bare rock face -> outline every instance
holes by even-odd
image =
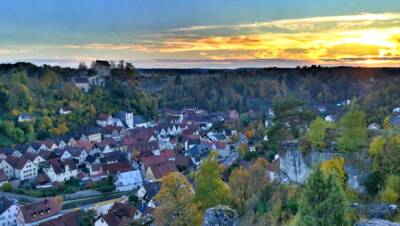
[[[237,212],[226,206],[218,205],[218,206],[211,208],[207,209],[204,216],[202,226],[238,226],[238,217]]]
[[[354,224],[354,226],[400,226],[400,224],[398,223],[388,221],[379,219],[373,219],[369,220],[366,220],[360,221]]]

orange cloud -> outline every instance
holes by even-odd
[[[142,54],[153,57],[167,56],[168,58],[191,59],[197,58],[214,60],[235,59],[284,59],[317,62],[315,63],[338,62],[357,65],[365,63],[369,65],[381,65],[383,61],[387,64],[399,65],[400,51],[400,13],[384,13],[380,14],[366,14],[309,18],[230,25],[214,25],[199,26],[169,30],[156,35],[148,37],[144,40],[137,40],[133,43],[91,43],[84,45],[72,45],[62,47],[72,49],[84,49],[106,53],[111,51],[118,52],[130,53],[134,56]]]

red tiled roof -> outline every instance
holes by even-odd
[[[79,218],[81,214],[81,213],[78,209],[78,211],[71,212],[64,214],[64,215],[46,222],[39,224],[39,226],[79,226]]]
[[[154,165],[160,164],[169,160],[164,156],[159,156],[152,156],[142,157],[141,159],[145,169],[146,171],[149,166]]]
[[[122,172],[125,172],[133,170],[132,166],[127,162],[118,162],[116,163],[106,164],[102,164],[101,166],[104,172],[106,172],[109,174],[115,175]]]
[[[22,206],[21,206],[20,210],[23,216],[23,217],[25,224],[29,223],[33,223],[43,219],[47,218],[56,214],[60,213],[62,205],[62,202],[55,197],[51,197],[35,203]]]
[[[174,172],[178,172],[178,170],[173,162],[169,161],[164,162],[159,164],[150,165],[151,170],[154,176],[157,180],[160,179],[161,179],[168,174]]]
[[[18,169],[22,169],[29,160],[29,159],[22,157],[8,156],[6,159],[6,160],[13,168]]]
[[[176,155],[174,151],[170,149],[166,149],[164,150],[159,154],[162,156],[168,159],[169,158],[175,158]]]

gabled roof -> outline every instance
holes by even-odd
[[[156,180],[161,179],[168,174],[174,172],[178,172],[178,170],[175,165],[174,162],[168,161],[157,164],[150,165],[150,168]]]
[[[97,66],[101,66],[110,67],[110,63],[108,61],[102,60],[96,60],[94,63],[95,68]]]
[[[8,147],[3,147],[5,148],[0,148],[0,152],[1,154],[5,154],[6,156],[11,155],[15,152],[13,151],[19,151],[16,149]]]
[[[188,157],[181,155],[177,155],[174,162],[177,167],[190,167],[192,163],[191,159]]]
[[[29,159],[23,157],[19,158],[21,157],[8,156],[6,159],[7,162],[15,169],[22,169],[26,164],[29,160]]]
[[[101,166],[104,172],[107,172],[108,174],[115,175],[119,173],[124,172],[131,171],[132,169],[132,167],[128,162],[124,161],[125,162],[120,162],[108,164],[102,164]]]
[[[65,172],[66,165],[67,166],[69,166],[69,170],[74,170],[77,168],[76,165],[72,159],[64,160],[66,161],[61,161],[60,159],[56,158],[57,159],[52,159],[48,160],[49,164],[53,169],[56,174],[60,174]]]
[[[60,213],[62,205],[62,202],[53,197],[50,198],[46,198],[43,200],[35,203],[22,206],[21,206],[20,210],[22,214],[25,224],[30,223],[36,222],[54,215]]]
[[[75,211],[64,214],[64,215],[43,223],[39,224],[39,226],[79,226],[79,218],[81,214],[80,210],[76,211]]]
[[[66,152],[67,152],[74,157],[79,157],[82,153],[84,150],[80,148],[76,147],[72,147],[68,146],[66,147],[61,151],[61,155],[65,153]]]
[[[10,200],[3,196],[1,197],[0,198],[0,215],[1,215],[14,204],[14,202]]]
[[[162,163],[163,162],[168,161],[168,158],[165,157],[160,155],[154,155],[152,156],[146,156],[141,158],[143,164],[145,169],[146,170],[149,166]]]

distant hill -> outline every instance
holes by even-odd
[[[320,105],[335,105],[340,102],[355,97],[359,98],[359,103],[366,112],[370,121],[382,122],[383,118],[389,114],[393,108],[400,105],[400,68],[371,68],[349,67],[325,67],[314,66],[299,68],[247,68],[219,70],[215,69],[138,69],[139,81],[140,88],[157,96],[160,106],[176,108],[187,106],[195,106],[205,108],[213,111],[233,109],[246,110],[252,109],[259,110],[264,110],[277,98],[282,98],[286,96],[291,96],[306,100],[311,104]]]

